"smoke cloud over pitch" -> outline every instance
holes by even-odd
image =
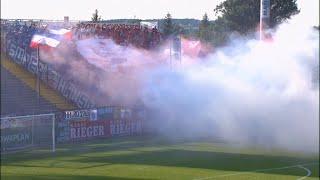
[[[162,50],[150,52],[132,47],[122,48],[109,40],[92,40],[77,42],[75,47],[88,62],[84,62],[70,57],[74,57],[63,47],[49,59],[57,59],[48,62],[60,69],[65,69],[65,74],[77,84],[87,88],[82,88],[98,106],[109,105],[131,105],[142,102],[148,110],[148,122],[149,128],[162,135],[187,138],[202,137],[217,137],[229,142],[245,145],[256,145],[267,148],[279,148],[287,150],[307,152],[318,152],[319,144],[319,83],[319,31],[305,25],[298,15],[287,23],[281,25],[274,31],[272,42],[263,42],[256,39],[249,40],[233,39],[228,46],[220,49],[204,58],[199,58],[183,55],[181,64],[176,62],[172,69],[169,65],[168,50],[166,46],[161,48]],[[112,60],[102,54],[110,53],[114,56],[126,58],[126,62],[113,67],[109,64]]]
[[[205,59],[198,59],[197,63],[188,64],[186,56],[182,59],[186,62],[172,70],[167,67],[156,68],[146,73],[143,80],[144,84],[141,91],[143,100],[146,106],[155,112],[152,117],[152,127],[162,134],[172,137],[178,136],[183,137],[218,137],[226,141],[272,148],[279,148],[288,150],[308,152],[318,152],[319,144],[319,90],[318,86],[319,50],[319,31],[303,25],[298,16],[288,23],[280,25],[274,33],[272,42],[261,42],[257,40],[250,40],[246,41],[236,40],[232,41],[229,46],[218,50]]]

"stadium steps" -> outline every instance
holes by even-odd
[[[1,66],[7,70],[12,74],[19,79],[30,88],[34,91],[37,92],[36,87],[36,76],[32,74],[19,65],[9,60],[3,55],[1,55]],[[56,91],[51,88],[44,83],[40,81],[40,96],[44,98],[46,100],[50,102],[58,108],[56,109],[65,110],[76,109],[76,106],[66,101],[67,100]],[[16,82],[12,82],[13,86]]]
[[[24,83],[19,79],[17,78],[11,73],[1,66],[1,116],[23,115],[38,114],[57,112],[57,108],[52,104],[43,98],[41,96],[38,103],[37,93],[30,88]]]

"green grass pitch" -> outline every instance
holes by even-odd
[[[55,179],[66,180],[75,179],[79,180],[96,179],[118,179],[122,180],[141,179],[195,180],[218,179],[243,179],[241,180],[254,179],[264,180],[271,179],[281,179],[285,180],[298,179],[319,179],[319,155],[305,155],[297,153],[290,153],[278,150],[264,150],[252,147],[235,147],[234,145],[212,140],[200,140],[186,141],[177,139],[175,140],[170,140],[162,138],[140,137],[119,137],[121,138],[98,140],[89,143],[60,145],[55,153],[52,153],[48,150],[37,150],[1,155],[1,179],[7,180],[14,179],[32,179],[36,180],[45,179]]]

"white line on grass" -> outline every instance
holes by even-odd
[[[302,166],[309,165],[313,165],[318,164],[320,163],[306,163],[304,164],[300,164],[289,166],[280,167],[276,168],[260,169],[249,171],[235,173],[229,174],[224,174],[215,176],[199,178],[192,179],[195,180],[203,180],[216,178],[221,177],[232,176],[237,175],[248,174],[256,172],[270,171],[275,170],[279,170],[292,168],[297,167],[303,167],[303,169],[308,170]],[[306,176],[304,177],[306,177],[310,176],[308,171],[308,175]],[[310,173],[312,172],[309,169]]]
[[[303,177],[296,179],[298,180],[302,180],[310,176],[311,175],[311,171],[307,168],[301,165],[302,166],[298,166],[298,167],[303,169],[307,171],[307,175]]]

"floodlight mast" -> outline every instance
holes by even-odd
[[[269,27],[270,19],[270,0],[260,0],[260,25],[259,30],[260,36],[260,40],[262,40],[266,37],[263,36],[265,36],[265,32],[264,31]]]

